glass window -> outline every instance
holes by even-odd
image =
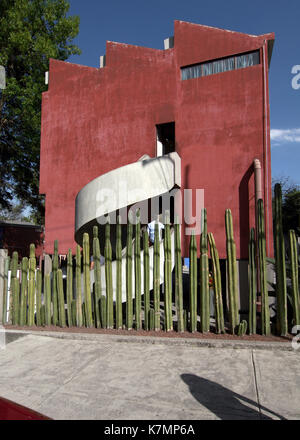
[[[181,74],[182,80],[191,79],[210,75],[247,67],[259,64],[260,62],[260,57],[259,50],[250,53],[224,58],[220,60],[213,61],[205,63],[197,64],[193,66],[185,67],[181,68]]]

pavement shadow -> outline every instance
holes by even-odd
[[[273,418],[261,413],[262,410],[267,412],[282,420],[285,420],[285,418],[261,405],[259,406],[257,402],[247,398],[244,396],[234,392],[227,388],[213,381],[191,374],[182,374],[181,378],[189,387],[190,392],[197,401],[222,420],[232,420],[241,419],[239,420],[256,419],[271,420]],[[245,404],[249,404],[256,408],[252,408]]]

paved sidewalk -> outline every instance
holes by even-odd
[[[252,343],[241,346],[222,342],[222,347],[210,340],[210,346],[201,345],[185,340],[151,338],[145,341],[124,337],[107,335],[59,334],[53,335],[6,332],[7,342],[5,349],[0,350],[0,395],[56,419],[156,420],[255,419],[300,419],[300,350],[291,350],[288,346],[266,349]]]

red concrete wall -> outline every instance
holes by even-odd
[[[179,67],[258,49],[262,52],[264,40],[274,39],[274,33],[258,37],[177,21],[175,21],[174,48],[165,51],[107,42],[106,68],[97,69],[51,60],[49,90],[43,94],[42,119],[40,193],[46,194],[45,252],[52,252],[54,239],[59,239],[60,253],[66,253],[70,246],[75,251],[74,234],[75,198],[82,187],[96,177],[113,169],[137,161],[143,154],[156,155],[156,124],[175,121],[176,127],[176,150],[182,158],[182,178],[183,188],[204,188],[208,219],[208,230],[214,233],[220,257],[225,259],[225,237],[224,214],[226,208],[231,208],[233,215],[238,258],[247,258],[249,226],[254,226],[254,200],[253,159],[260,159],[264,171],[264,198],[270,193],[271,181],[269,144],[265,145],[268,140],[269,122],[269,110],[268,95],[264,94],[264,74],[263,63],[247,68],[196,79],[182,81]],[[268,238],[269,255],[272,255],[271,226],[269,221]],[[183,232],[183,243],[186,254],[188,241]],[[271,202],[268,211],[271,216]]]

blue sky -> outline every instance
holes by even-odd
[[[298,65],[300,74],[300,0],[294,0],[147,0],[70,0],[70,14],[80,16],[80,33],[74,42],[82,49],[82,55],[70,57],[70,62],[99,68],[99,56],[105,54],[105,45],[107,40],[155,48],[163,50],[163,40],[173,34],[174,20],[181,20],[257,35],[275,31],[275,42],[270,71],[270,101],[271,123],[272,173],[273,177],[290,177],[292,182],[300,184],[300,86],[297,90],[292,87],[292,80],[296,75],[292,73],[292,67]],[[295,83],[300,84],[300,79]]]

